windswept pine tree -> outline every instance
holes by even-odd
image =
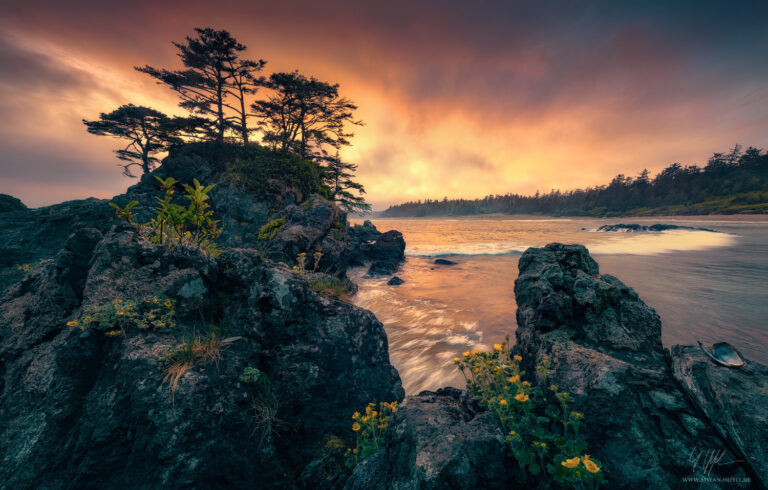
[[[100,135],[105,135],[126,140],[128,145],[115,151],[119,159],[129,162],[121,165],[126,176],[134,177],[130,169],[135,166],[141,168],[142,173],[149,173],[159,161],[154,155],[166,151],[173,145],[182,143],[182,136],[194,122],[184,118],[172,118],[157,110],[148,107],[129,104],[120,107],[109,113],[101,113],[98,120],[91,121],[83,120],[89,133]]]
[[[135,69],[151,76],[177,92],[181,98],[180,106],[195,114],[213,118],[216,142],[222,143],[227,130],[234,127],[241,135],[244,145],[248,140],[248,132],[245,96],[256,92],[259,79],[254,75],[262,69],[266,62],[262,60],[254,61],[240,59],[239,54],[246,50],[246,46],[237,41],[228,31],[209,28],[195,28],[196,37],[187,37],[184,43],[173,43],[179,50],[178,54],[185,68],[180,70],[157,69],[148,65]]]
[[[254,102],[251,107],[255,116],[260,120],[259,125],[264,135],[264,142],[279,150],[292,152],[303,158],[310,158],[320,156],[329,148],[338,149],[349,144],[353,133],[347,131],[346,124],[363,125],[361,121],[354,119],[353,112],[358,108],[350,100],[339,95],[339,85],[320,81],[312,77],[308,78],[296,71],[287,73],[274,73],[264,82],[264,86],[270,90],[271,94],[267,99]]]
[[[334,156],[325,156],[321,160],[323,164],[324,176],[324,180],[330,191],[331,197],[342,206],[346,210],[360,213],[364,213],[370,210],[370,204],[366,203],[362,195],[366,193],[363,185],[353,180],[354,174],[357,169],[358,165],[343,160],[337,152]]]

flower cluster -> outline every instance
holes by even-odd
[[[545,361],[536,367],[536,372],[531,381],[525,380],[527,374],[521,368],[522,356],[512,355],[508,345],[509,339],[508,335],[504,343],[494,345],[493,351],[472,350],[454,358],[454,363],[464,374],[468,390],[482,405],[497,416],[506,435],[506,441],[525,476],[530,484],[538,483],[551,484],[551,479],[564,486],[585,487],[596,487],[603,481],[599,462],[586,456],[581,456],[587,445],[578,436],[579,426],[584,414],[570,409],[572,400],[569,394],[552,385],[547,389],[540,388],[547,385],[549,362]]]
[[[91,329],[103,330],[106,336],[113,337],[120,335],[125,335],[127,328],[136,327],[143,330],[154,329],[174,328],[176,324],[175,319],[175,301],[171,299],[162,297],[150,297],[138,302],[130,300],[116,299],[103,305],[95,307],[86,307],[78,319],[69,321],[65,324],[70,327],[78,327],[85,331]]]
[[[388,426],[389,419],[397,410],[398,404],[397,400],[390,403],[384,402],[380,402],[377,409],[376,403],[369,403],[362,414],[360,412],[356,412],[352,415],[353,423],[351,427],[355,434],[356,440],[355,447],[346,449],[346,462],[349,467],[353,467],[361,460],[365,458],[380,448],[384,439],[384,434]]]

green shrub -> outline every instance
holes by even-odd
[[[274,240],[277,236],[277,235],[283,228],[285,224],[285,218],[281,217],[270,221],[261,227],[258,233],[257,238],[259,240]]]
[[[318,273],[309,279],[309,284],[312,289],[317,292],[330,295],[339,298],[349,293],[352,288],[352,283],[346,278],[341,279],[333,275]]]
[[[398,405],[397,400],[390,403],[380,402],[377,411],[375,403],[369,403],[363,414],[356,412],[351,416],[354,421],[351,427],[355,435],[355,447],[346,449],[346,463],[348,467],[353,467],[359,462],[378,450],[383,445],[385,432],[388,426],[391,415],[395,413]]]
[[[481,404],[498,417],[513,455],[523,473],[524,483],[531,485],[542,484],[550,487],[553,481],[563,486],[595,488],[603,482],[601,463],[585,454],[586,444],[578,435],[582,414],[570,409],[571,399],[569,394],[552,385],[547,389],[540,388],[547,385],[548,369],[547,362],[537,367],[535,386],[523,379],[526,373],[520,371],[519,363],[523,360],[520,356],[511,356],[507,340],[501,344],[495,344],[492,353],[478,350],[463,353],[461,357],[454,358],[454,362],[464,375],[468,390]]]
[[[263,372],[257,368],[247,366],[243,371],[239,378],[241,382],[245,383],[252,388],[251,395],[251,403],[253,414],[253,418],[255,429],[261,431],[259,444],[262,445],[265,439],[274,433],[277,426],[280,422],[277,416],[279,407],[278,399],[274,394],[269,377]]]
[[[171,177],[164,179],[155,176],[164,192],[163,198],[157,197],[158,203],[155,209],[155,216],[148,223],[140,224],[135,221],[136,214],[133,209],[139,201],[132,201],[122,208],[114,202],[108,203],[115,209],[118,216],[135,229],[152,243],[163,244],[171,248],[181,245],[193,245],[200,248],[210,255],[217,256],[222,252],[215,243],[215,239],[221,234],[217,221],[213,219],[213,212],[208,201],[210,192],[214,185],[203,186],[197,179],[193,179],[193,186],[183,184],[182,186],[186,193],[184,197],[188,202],[186,206],[173,202],[177,181]]]
[[[303,159],[289,153],[272,151],[263,148],[251,147],[247,157],[232,164],[228,167],[224,175],[225,181],[253,195],[261,200],[274,200],[288,190],[298,191],[300,199],[305,199],[313,193],[327,193],[327,189],[322,180],[322,170],[317,163]]]
[[[116,299],[101,306],[85,308],[78,319],[67,322],[67,326],[80,328],[84,331],[91,329],[104,331],[106,336],[116,336],[120,334],[126,335],[126,331],[131,327],[135,327],[141,330],[160,329],[168,329],[176,327],[175,316],[175,301],[168,298],[157,297],[143,299],[139,302],[121,299]]]

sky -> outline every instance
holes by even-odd
[[[654,173],[674,162],[703,164],[713,152],[728,150],[734,143],[768,148],[768,1],[597,1],[423,0],[266,1],[30,0],[23,2],[0,1],[0,192],[15,195],[32,207],[88,197],[109,198],[136,182],[123,176],[112,151],[120,145],[116,139],[88,134],[81,122],[126,103],[149,105],[168,113],[183,114],[175,94],[132,68],[138,65],[181,68],[172,41],[181,41],[196,27],[224,28],[249,47],[245,56],[267,60],[266,73],[295,70],[340,85],[340,93],[358,104],[357,116],[365,122],[342,155],[359,164],[358,179],[366,187],[368,200],[379,210],[393,203],[426,198],[478,198],[486,195],[572,189],[603,184],[619,173],[635,176],[645,167]]]

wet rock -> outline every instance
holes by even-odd
[[[72,235],[53,260],[43,260],[7,291],[0,303],[0,476],[5,486],[17,488],[286,488],[312,458],[327,437],[348,430],[350,414],[372,400],[400,400],[404,394],[396,371],[389,362],[386,334],[372,313],[313,292],[302,277],[263,258],[256,250],[233,249],[214,259],[193,248],[178,247],[173,250],[149,243],[131,231],[117,229],[101,237],[99,230],[83,229]],[[95,330],[87,333],[65,324],[88,306],[100,306],[116,298],[137,300],[153,296],[172,296],[177,302],[179,325],[173,330],[141,331],[129,328],[127,335],[110,338]],[[183,374],[173,398],[163,376],[161,356],[182,340],[181,331],[205,333],[215,325],[222,339],[221,358],[217,363],[198,364]],[[255,367],[268,374],[278,409],[270,432],[259,419],[260,401],[239,377],[245,367]]]
[[[458,263],[454,261],[446,259],[439,258],[434,261],[434,264],[441,265],[457,265]]]
[[[399,277],[397,276],[393,276],[392,278],[388,280],[387,285],[392,286],[397,286],[405,283],[405,281]]]
[[[372,263],[367,273],[370,276],[391,275],[397,270],[400,264],[404,259],[405,242],[401,233],[395,230],[391,230],[382,234],[372,243],[367,242],[360,245],[360,250]]]
[[[385,447],[356,466],[345,487],[349,489],[383,490],[388,489],[424,489],[509,488],[508,473],[514,470],[509,461],[501,429],[496,419],[489,412],[477,412],[477,408],[465,392],[452,388],[446,388],[433,392],[425,391],[416,396],[409,396],[391,419],[387,433]]]
[[[717,365],[709,360],[698,347],[674,345],[670,352],[675,377],[709,422],[734,451],[737,458],[746,462],[750,469],[750,476],[763,487],[768,487],[768,367],[748,361],[744,368],[735,369]]]
[[[678,488],[685,477],[737,477],[745,475],[742,465],[730,463],[737,459],[718,435],[699,414],[675,380],[661,344],[661,322],[655,311],[643,303],[633,290],[614,277],[600,274],[598,266],[582,245],[550,244],[543,248],[530,248],[522,255],[519,262],[520,274],[514,285],[518,307],[515,351],[523,356],[523,369],[530,373],[546,359],[552,364],[549,382],[571,393],[575,400],[575,408],[585,415],[580,432],[588,443],[588,451],[604,463],[605,476],[611,488]],[[693,464],[689,457],[699,451],[723,451],[722,461],[707,474],[708,468]]]
[[[704,228],[663,224],[644,225],[636,224],[613,224],[609,225],[603,225],[599,227],[597,231],[612,232],[617,232],[621,231],[626,232],[659,232],[669,230],[688,230],[699,231],[718,232],[715,230]]]

